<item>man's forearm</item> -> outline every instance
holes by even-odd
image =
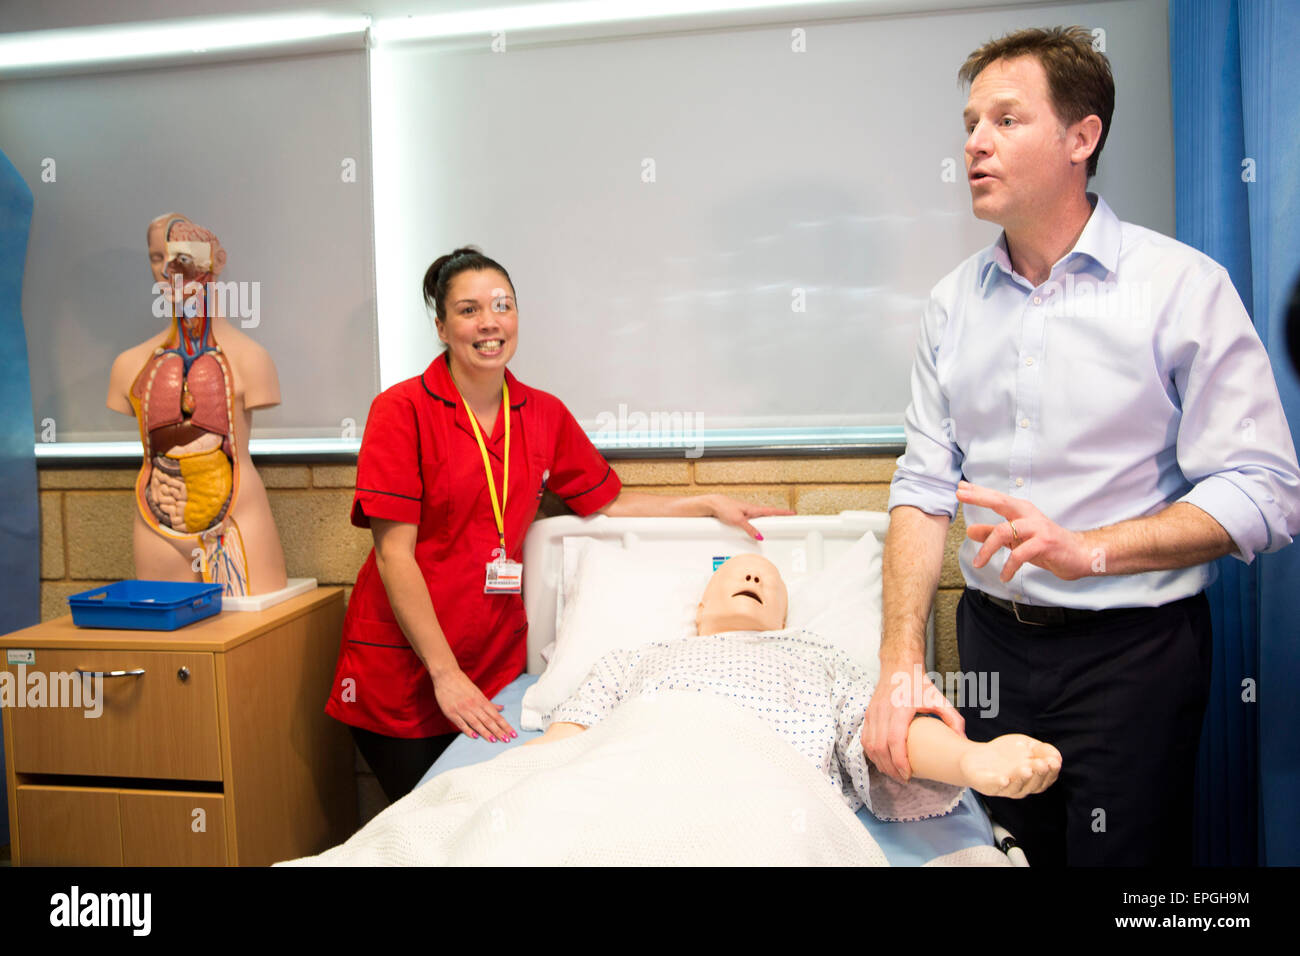
[[[1206,563],[1233,552],[1236,548],[1229,535],[1217,521],[1197,506],[1184,502],[1176,502],[1158,513],[1147,517],[1125,521],[1099,529],[1083,532],[1082,537],[1093,574],[1116,575],[1175,569]]]
[[[930,515],[913,506],[899,505],[890,512],[890,525],[884,548],[882,576],[882,633],[880,656],[881,662],[908,666],[923,662],[926,625],[939,580],[949,519],[946,515]]]
[[[965,504],[990,509],[1003,519],[996,524],[975,523],[967,527],[968,536],[982,545],[972,561],[973,568],[983,568],[1002,547],[1010,549],[999,576],[1006,583],[1026,564],[1037,566],[1068,582],[1099,575],[1123,575],[1189,567],[1202,564],[1233,552],[1237,547],[1223,526],[1205,511],[1189,502],[1175,502],[1156,514],[1086,531],[1067,530],[1042,513],[1032,502],[961,481],[956,492],[959,500]]]

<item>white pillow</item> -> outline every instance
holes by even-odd
[[[523,697],[521,723],[525,730],[543,730],[549,714],[578,688],[598,659],[609,651],[696,636],[695,612],[712,572],[712,567],[692,567],[585,537],[566,537],[564,544],[559,623],[545,672]],[[881,547],[870,531],[827,567],[788,583],[789,596],[787,628],[803,628],[846,653],[875,683],[879,674]]]
[[[847,551],[822,570],[788,583],[789,599],[787,626],[804,628],[843,651],[862,668],[873,684],[878,680],[881,624],[881,583],[882,549],[874,534],[868,532]]]
[[[612,650],[636,648],[648,643],[671,641],[696,635],[695,611],[713,570],[710,566],[691,567],[589,538],[567,537],[564,541],[564,567],[561,586],[563,606],[554,646],[544,674],[524,694],[521,719],[523,729],[542,730],[546,716],[575,691],[600,657]]]

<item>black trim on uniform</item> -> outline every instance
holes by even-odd
[[[424,380],[424,376],[421,374],[421,384],[430,396],[441,401],[446,405],[454,409],[456,405],[456,403],[447,399],[433,391]]]
[[[348,643],[358,644],[366,646],[372,646],[393,649],[402,649],[414,652],[414,648],[410,644],[400,645],[393,645],[360,641],[352,639],[348,639]]]
[[[594,491],[606,482],[612,470],[612,466],[607,464],[607,470],[604,476],[594,485],[585,491],[568,496],[563,497],[562,500],[567,502],[576,498],[584,496]]]
[[[376,489],[363,488],[357,487],[356,492],[375,493],[397,497],[417,502],[422,502],[424,498],[404,495],[397,493],[384,491]]]
[[[426,371],[420,375],[421,384],[429,395],[441,401],[448,406],[454,408],[456,403],[438,394],[431,389],[425,380],[425,376],[428,372],[428,368]],[[445,350],[441,358],[445,363],[449,363],[449,355]]]
[[[448,399],[433,391],[425,380],[425,373],[421,373],[420,378],[421,384],[430,396],[439,400],[449,407],[454,408],[457,406],[457,402]],[[523,399],[517,403],[512,403],[510,407],[517,410],[527,403],[527,395]],[[449,354],[444,351],[443,356],[449,366]]]

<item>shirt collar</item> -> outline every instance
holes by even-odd
[[[421,377],[422,384],[430,396],[441,401],[448,407],[455,408],[461,404],[456,386],[450,374],[449,361],[449,353],[445,351],[430,363]],[[511,408],[516,410],[522,407],[527,401],[526,387],[522,386],[508,368],[505,368],[505,381],[511,393]]]
[[[1087,256],[1099,265],[1109,274],[1117,273],[1122,232],[1119,220],[1104,200],[1097,193],[1087,193],[1087,198],[1093,207],[1093,211],[1073,248],[1062,258],[1061,264],[1078,255]],[[996,270],[1001,270],[1009,279],[1015,274],[1010,260],[1004,231],[990,248],[979,274],[980,289],[987,289]]]

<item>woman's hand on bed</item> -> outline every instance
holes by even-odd
[[[481,736],[493,742],[504,742],[518,735],[501,714],[503,705],[493,704],[461,670],[458,668],[433,677],[435,697],[442,712],[457,728],[471,737]]]
[[[1018,798],[1041,792],[1051,786],[1056,780],[1062,765],[1062,756],[1052,745],[1022,734],[1007,734],[985,743],[974,744],[959,762],[968,786],[985,795]]]
[[[614,517],[641,517],[645,516],[686,517],[691,516],[702,517],[713,516],[725,523],[739,528],[757,540],[762,540],[761,534],[748,522],[753,518],[777,515],[793,515],[794,511],[738,501],[720,494],[709,494],[678,496],[659,495],[622,489],[616,498],[597,512]]]
[[[763,540],[761,535],[750,523],[750,519],[776,515],[785,516],[795,514],[791,510],[759,505],[741,501],[722,495],[708,495],[714,516],[724,523],[739,528],[757,540]]]

